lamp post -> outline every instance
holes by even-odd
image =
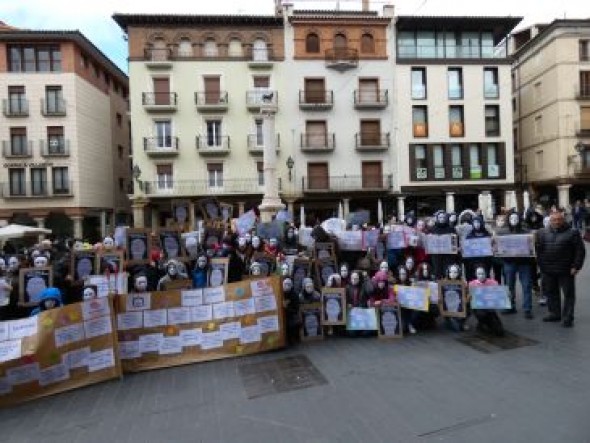
[[[286,162],[286,165],[288,169],[289,175],[288,174],[290,183],[292,180],[292,170],[294,166],[294,161],[292,157],[290,156],[289,156]]]
[[[140,179],[142,172],[140,168],[136,163],[133,168],[132,173],[133,177],[138,184],[139,189],[143,192],[144,182]]]

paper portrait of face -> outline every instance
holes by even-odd
[[[210,218],[215,219],[219,218],[219,210],[216,204],[211,202],[206,204],[206,211]]]
[[[210,279],[210,283],[211,287],[215,287],[222,286],[224,282],[224,274],[222,269],[220,268],[213,268],[211,272]]]
[[[331,266],[324,266],[321,271],[321,275],[322,281],[324,286],[327,286],[328,280],[331,275],[335,273],[335,269]]]
[[[330,258],[331,256],[330,251],[325,249],[319,249],[317,253],[318,259],[323,259]]]
[[[26,292],[28,295],[30,302],[35,302],[35,303],[39,302],[40,294],[43,290],[47,288],[46,281],[41,277],[36,276],[31,278],[27,281],[26,288]]]
[[[304,325],[305,331],[305,335],[309,337],[315,337],[319,335],[319,322],[317,317],[314,312],[309,312],[304,314],[305,316]]]
[[[187,211],[185,206],[177,206],[175,209],[175,213],[176,219],[178,223],[185,223],[187,219]]]
[[[171,236],[166,236],[164,239],[164,248],[167,254],[168,258],[175,258],[179,256],[179,245],[177,239]]]
[[[338,321],[341,313],[341,305],[338,299],[334,298],[329,298],[326,302],[326,311],[327,317],[329,322],[334,322]]]
[[[85,257],[78,260],[76,268],[77,276],[78,274],[78,279],[82,279],[87,276],[92,274],[93,268],[93,264],[91,259],[87,257]]]
[[[398,333],[397,331],[399,322],[395,312],[390,310],[387,310],[382,314],[381,323],[384,335],[394,335]]]
[[[141,260],[145,258],[146,250],[146,246],[145,242],[141,239],[132,239],[130,246],[130,251],[132,260]]]
[[[460,312],[461,308],[461,295],[458,291],[454,290],[449,290],[444,293],[444,299],[446,307],[449,312]]]

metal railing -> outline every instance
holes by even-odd
[[[202,151],[229,151],[230,147],[230,136],[212,135],[196,135],[196,146],[197,150]]]
[[[312,151],[333,150],[336,144],[335,139],[335,133],[323,133],[325,134],[317,133],[301,133],[300,145],[303,150],[307,150]]]
[[[581,83],[580,86],[578,94],[578,98],[583,99],[590,99],[590,83]]]
[[[154,137],[143,137],[145,151],[155,151],[159,150],[176,151],[178,150],[178,137],[169,136],[165,136],[161,137],[156,136]]]
[[[190,195],[227,195],[250,194],[262,194],[263,190],[258,178],[224,179],[218,177],[214,180],[203,179],[199,180],[170,180],[168,179],[143,182],[144,190],[146,194],[156,195],[161,194]]]
[[[28,100],[24,98],[15,98],[3,99],[3,112],[6,117],[20,117],[29,115],[29,109]]]
[[[365,133],[362,132],[355,134],[355,143],[357,149],[371,149],[369,148],[387,149],[390,145],[390,133],[381,133],[367,132]]]
[[[507,58],[506,46],[500,46],[497,47],[484,45],[463,45],[424,45],[420,44],[408,45],[402,45],[398,40],[397,51],[397,56],[401,59],[415,58],[440,59],[482,59]]]
[[[328,65],[333,64],[340,64],[344,63],[356,66],[358,63],[359,58],[357,50],[352,48],[332,48],[325,51],[324,55],[325,57],[325,61]]]
[[[317,191],[321,192],[358,191],[384,191],[389,190],[392,186],[392,174],[386,175],[377,175],[323,176],[323,175],[302,177],[302,192],[310,192]]]
[[[163,61],[167,61],[171,59],[172,52],[170,48],[144,48],[144,54],[145,60],[158,62]]]
[[[66,116],[66,103],[64,99],[51,100],[41,99],[41,111],[42,115],[47,116]]]
[[[22,142],[14,143],[9,140],[2,140],[2,150],[4,158],[26,158],[32,156],[33,146],[33,142],[26,140]]]
[[[249,134],[247,137],[247,145],[249,149],[254,150],[263,150],[264,146],[264,137],[257,134]],[[275,147],[278,148],[280,147],[280,134],[277,134],[276,137]]]
[[[244,53],[247,59],[252,62],[257,62],[264,63],[274,61],[275,59],[273,50],[269,47],[263,48],[257,48],[249,47]]]
[[[331,90],[316,91],[310,90],[299,90],[299,105],[305,105],[318,106],[333,105],[333,91]]]
[[[173,92],[142,92],[142,104],[145,106],[177,106],[177,93]]]
[[[354,92],[354,102],[355,106],[371,106],[384,107],[388,105],[388,89],[381,89],[373,91],[364,91],[357,89]]]
[[[30,198],[51,197],[72,196],[73,182],[70,180],[63,180],[58,182],[45,180],[43,181],[31,181],[27,182],[23,181],[11,183],[2,183],[1,186],[3,198]]]
[[[228,95],[227,91],[217,91],[213,92],[209,91],[200,91],[195,93],[195,102],[197,106],[202,106],[204,107],[209,106],[228,106]]]
[[[70,155],[70,141],[62,139],[63,140],[40,140],[39,143],[40,152],[41,156],[46,157],[61,157]]]
[[[250,90],[246,92],[246,102],[249,107],[255,106],[268,105],[272,105],[276,106],[278,102],[278,93],[276,90],[264,89],[258,90]]]

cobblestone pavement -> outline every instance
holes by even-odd
[[[124,381],[112,381],[0,411],[0,430],[2,442],[248,442],[478,442],[577,443],[590,442],[590,377],[587,372],[590,365],[590,272],[587,265],[578,278],[576,322],[574,329],[564,329],[558,324],[542,323],[545,308],[535,307],[535,320],[525,320],[521,314],[502,318],[511,333],[536,341],[519,348],[505,350],[485,342],[475,343],[476,349],[457,340],[472,333],[455,334],[441,330],[392,341],[369,338],[335,338],[267,354],[166,369],[126,376]],[[508,344],[518,345],[521,340],[514,340]]]

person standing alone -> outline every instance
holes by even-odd
[[[550,214],[549,227],[539,230],[536,237],[536,247],[538,263],[542,276],[544,289],[547,293],[549,314],[542,320],[546,322],[557,322],[563,320],[563,327],[572,327],[574,319],[575,293],[575,277],[582,267],[585,259],[585,247],[579,232],[569,227],[565,222],[565,218],[562,212],[556,211]],[[561,300],[561,290],[564,296],[563,311]]]

